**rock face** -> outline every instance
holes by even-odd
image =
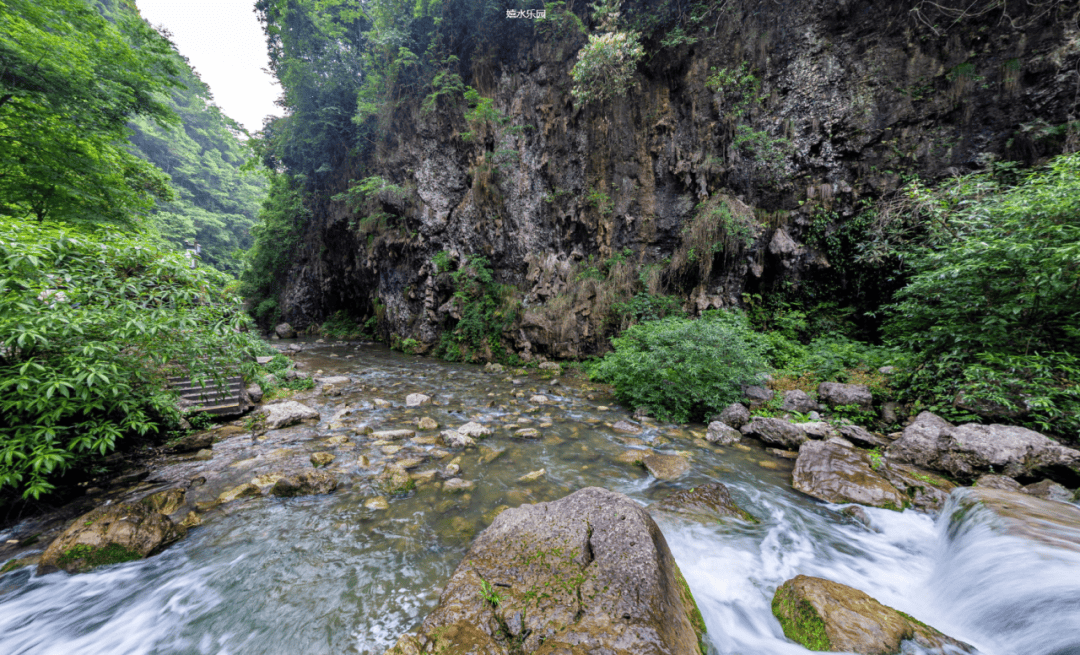
[[[795,425],[785,420],[777,418],[754,417],[751,422],[740,428],[743,433],[756,437],[767,443],[789,449],[797,448],[808,439],[808,434]]]
[[[296,333],[293,327],[288,323],[287,322],[276,325],[274,332],[279,338],[296,338]]]
[[[869,388],[865,385],[859,385],[830,382],[822,382],[818,388],[818,398],[831,407],[850,405],[855,405],[861,408],[868,409],[872,407],[873,399]]]
[[[742,435],[738,430],[731,427],[720,421],[713,421],[708,426],[706,438],[709,442],[724,445],[728,445],[739,442],[741,439]]]
[[[61,569],[71,573],[84,572],[103,565],[144,558],[184,536],[187,531],[153,508],[150,503],[134,502],[100,507],[78,518],[50,544],[42,556],[38,569],[39,575]]]
[[[298,424],[306,420],[317,420],[321,417],[317,411],[296,401],[285,401],[264,406],[261,411],[264,417],[262,421],[268,430],[278,429]]]
[[[627,497],[600,488],[586,488],[557,501],[504,510],[477,538],[447,584],[435,610],[424,620],[417,633],[404,635],[386,655],[422,653],[471,653],[488,655],[606,653],[612,655],[695,655],[703,652],[704,623],[663,536],[647,512]]]
[[[1052,479],[1075,480],[1080,468],[1080,451],[1067,448],[1034,431],[1015,426],[967,424],[956,427],[928,412],[923,412],[904,430],[903,435],[888,447],[889,458],[948,473],[958,479],[970,481],[992,470],[1013,478],[1026,477],[1048,477]]]
[[[801,445],[793,474],[793,485],[796,489],[821,500],[834,503],[854,503],[899,510],[905,506],[905,497],[887,480],[873,469],[870,457],[861,451],[832,442],[809,441]]]
[[[862,655],[899,655],[902,642],[909,640],[925,648],[936,649],[951,647],[957,652],[971,653],[976,652],[971,646],[948,637],[931,627],[880,603],[861,591],[835,582],[800,574],[777,589],[772,602],[773,613],[779,620],[786,636],[811,650],[852,652]]]
[[[721,518],[733,518],[755,523],[757,519],[739,507],[731,497],[727,487],[720,483],[710,483],[689,489],[676,491],[651,507],[657,510],[683,514],[711,522]]]

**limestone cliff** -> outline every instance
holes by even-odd
[[[1038,128],[1076,120],[1080,83],[1080,36],[1077,2],[981,3],[977,6],[857,0],[732,0],[680,44],[669,47],[652,38],[629,95],[600,105],[577,106],[569,93],[574,56],[586,37],[576,32],[523,44],[515,56],[474,65],[472,83],[509,120],[468,125],[458,104],[424,114],[418,101],[400,109],[378,154],[379,174],[408,192],[379,196],[380,208],[396,229],[359,228],[362,217],[343,202],[318,200],[281,298],[284,317],[298,327],[319,322],[340,309],[360,318],[378,314],[384,332],[431,345],[457,318],[451,277],[431,262],[438,252],[458,261],[471,254],[488,257],[497,280],[514,287],[523,307],[502,338],[520,352],[574,357],[603,349],[612,325],[600,316],[611,303],[632,293],[636,285],[681,296],[692,311],[738,305],[744,293],[769,293],[827,279],[843,290],[852,272],[835,268],[819,239],[916,175],[929,182],[1003,158],[1030,163],[1049,153]],[[627,266],[599,282],[588,275],[589,266],[613,257]],[[889,289],[848,288],[848,292],[874,295]]]

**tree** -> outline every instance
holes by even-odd
[[[167,176],[124,148],[128,118],[141,114],[164,124],[175,120],[160,94],[173,84],[179,71],[172,56],[171,44],[133,13],[118,12],[115,25],[82,0],[0,0],[0,215],[130,224],[158,198],[170,198]]]

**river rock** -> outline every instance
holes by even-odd
[[[872,468],[870,457],[860,450],[833,442],[807,441],[800,447],[793,474],[793,485],[795,489],[821,500],[832,503],[854,503],[897,510],[901,510],[905,504],[905,499],[898,489]]]
[[[310,461],[315,468],[322,467],[329,465],[335,460],[335,456],[331,453],[323,451],[325,452],[320,452],[312,453],[310,457]]]
[[[871,432],[862,427],[855,425],[841,425],[837,429],[841,435],[857,446],[870,449],[875,448],[884,448],[891,444],[892,440],[880,435]]]
[[[414,393],[406,396],[406,407],[417,407],[431,404],[432,398],[427,395],[419,393]]]
[[[284,339],[296,337],[296,333],[293,327],[289,323],[286,322],[279,324],[275,327],[274,332],[278,337]]]
[[[711,522],[721,518],[732,518],[757,523],[756,519],[738,506],[732,498],[726,486],[720,483],[709,483],[689,489],[676,491],[651,507],[657,510],[685,514]]]
[[[645,655],[699,655],[705,627],[699,611],[660,530],[645,511],[628,497],[599,488],[586,488],[557,501],[506,509],[475,540],[445,588],[438,605],[414,634],[404,635],[386,655],[421,653],[466,653],[504,655],[511,653]]]
[[[643,457],[641,461],[647,470],[656,478],[662,480],[673,480],[679,478],[690,470],[689,462],[683,457],[678,455],[665,455],[657,453],[649,453]]]
[[[457,432],[464,435],[475,438],[482,438],[491,435],[493,432],[492,428],[484,426],[475,422],[469,422],[457,428]]]
[[[256,356],[256,363],[261,366],[264,366],[272,362],[275,356]]]
[[[286,497],[292,497],[304,495],[327,494],[337,489],[338,479],[326,471],[310,470],[305,470],[296,475],[282,477],[276,481],[270,492],[273,496]]]
[[[197,451],[212,447],[215,435],[213,431],[208,431],[187,435],[179,439],[171,445],[170,451],[181,453]]]
[[[376,511],[379,510],[385,510],[389,509],[389,504],[386,498],[382,496],[375,497],[364,500],[364,507],[370,510]]]
[[[643,431],[640,426],[634,424],[624,420],[621,420],[612,425],[612,429],[617,432],[628,434],[639,434]]]
[[[971,481],[992,470],[1013,478],[1045,477],[1053,479],[1061,477],[1064,482],[1074,479],[1080,469],[1080,451],[1065,447],[1039,433],[1017,426],[968,424],[955,427],[930,412],[923,412],[903,431],[903,435],[887,448],[890,458],[922,467],[945,472],[957,479]]]
[[[801,390],[796,389],[784,391],[783,401],[780,408],[782,411],[803,413],[802,414],[819,409],[818,404],[811,397]]]
[[[465,448],[475,446],[476,444],[475,440],[471,437],[464,435],[457,431],[453,430],[445,430],[440,433],[441,440],[444,445],[449,448]]]
[[[524,483],[533,482],[538,480],[542,478],[546,475],[546,469],[543,468],[536,471],[531,472],[522,476],[518,478],[518,482]]]
[[[187,531],[145,502],[107,504],[79,517],[51,543],[42,556],[37,573],[42,574],[62,569],[70,573],[84,572],[100,566],[147,557],[184,536]]]
[[[443,490],[452,493],[456,493],[470,490],[475,487],[475,483],[471,481],[456,477],[444,481],[443,486]]]
[[[561,374],[561,367],[558,363],[552,362],[541,362],[538,367],[541,370],[553,372],[556,374]]]
[[[257,485],[250,483],[246,483],[234,487],[221,493],[215,501],[219,504],[223,504],[243,498],[253,497],[261,495],[262,490]]]
[[[762,406],[773,399],[776,393],[771,390],[761,386],[752,385],[744,387],[743,391],[744,397],[749,403],[751,408]]]
[[[975,481],[974,486],[1010,491],[1022,492],[1023,486],[1015,480],[1006,476],[995,474],[987,474],[980,477]]]
[[[541,432],[537,429],[533,428],[525,428],[514,431],[514,437],[518,439],[540,439],[542,436]]]
[[[266,429],[271,430],[287,427],[309,420],[319,420],[320,416],[319,412],[307,406],[295,401],[283,401],[264,406],[261,411]]]
[[[742,435],[738,430],[731,427],[721,421],[714,421],[709,423],[705,438],[710,442],[722,445],[728,445],[736,443],[741,440]]]
[[[140,501],[155,511],[165,515],[170,515],[178,511],[185,503],[186,497],[186,493],[184,489],[176,488],[156,492]]]
[[[409,429],[397,429],[393,430],[377,431],[371,433],[371,437],[375,440],[384,440],[388,441],[408,439],[412,438],[416,436],[415,430]]]
[[[1026,485],[1022,489],[1024,493],[1043,499],[1064,502],[1071,502],[1073,496],[1073,492],[1069,491],[1066,487],[1050,480],[1044,480],[1037,483]]]
[[[954,538],[973,527],[982,530],[987,527],[994,532],[1030,540],[1054,547],[1080,552],[1080,508],[1072,504],[1043,499],[1025,493],[982,487],[959,488],[953,495],[946,533]],[[988,521],[986,515],[993,519]]]
[[[750,410],[740,403],[733,403],[727,407],[717,416],[712,420],[717,420],[735,429],[739,429],[751,420]]]
[[[924,512],[937,513],[943,509],[952,490],[956,488],[955,484],[931,472],[903,463],[893,461],[883,456],[878,461],[876,470],[906,498],[911,507]],[[872,457],[879,457],[875,453]]]
[[[820,439],[838,438],[840,433],[830,423],[823,421],[811,421],[807,422],[794,423],[795,427],[803,431],[809,438]]]
[[[830,407],[855,405],[863,409],[871,409],[873,402],[872,393],[867,385],[849,384],[830,382],[821,382],[818,387],[818,398]]]
[[[405,492],[410,490],[415,484],[406,470],[398,464],[388,464],[379,475],[379,485],[384,492],[391,495]]]
[[[418,430],[434,430],[438,429],[439,425],[433,418],[429,417],[423,417],[418,420]]]
[[[252,383],[246,387],[246,392],[253,403],[258,403],[262,401],[264,394],[262,387],[256,383]]]
[[[541,394],[537,394],[529,397],[529,402],[535,404],[546,404],[550,402],[549,398],[546,396]]]
[[[800,575],[782,584],[773,595],[772,608],[787,637],[811,650],[852,652],[862,655],[898,655],[902,648],[902,642],[910,640],[925,648],[938,650],[948,647],[967,653],[976,652],[971,646],[948,637],[931,627],[877,601],[861,591],[829,580]]]
[[[742,427],[741,431],[745,434],[756,437],[767,443],[790,449],[797,448],[809,438],[806,433],[796,425],[780,418],[754,417],[751,421]]]

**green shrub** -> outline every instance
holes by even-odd
[[[1080,375],[1076,352],[1080,337],[1080,182],[1080,152],[1054,159],[1049,165],[1031,172],[1013,187],[1000,187],[985,178],[982,184],[964,183],[979,193],[955,205],[950,213],[936,217],[928,243],[908,257],[915,274],[900,292],[884,329],[890,341],[911,355],[900,381],[910,399],[956,420],[976,414],[986,417],[1005,416],[1044,431],[1076,438],[1080,431]]]
[[[53,489],[52,478],[85,458],[109,454],[126,435],[149,435],[179,422],[173,395],[166,391],[166,376],[186,372],[198,379],[213,379],[215,369],[238,367],[252,373],[255,365],[246,362],[267,347],[247,330],[252,322],[242,313],[239,299],[225,290],[231,278],[208,267],[192,269],[183,254],[163,249],[146,237],[127,235],[110,228],[94,228],[0,217],[0,490],[12,487],[33,498]]]
[[[631,327],[621,336],[612,340],[614,352],[610,353],[593,368],[591,377],[614,385],[618,398],[632,407],[647,407],[659,418],[681,422],[701,418],[738,400],[742,395],[742,385],[760,383],[761,375],[766,371],[765,344],[760,336],[752,332],[744,314],[732,312],[709,311],[699,319],[668,318]]]
[[[629,89],[638,62],[644,54],[644,49],[639,40],[639,35],[633,32],[623,32],[619,31],[589,36],[589,41],[578,53],[576,62],[571,72],[574,83],[571,92],[578,102],[585,104],[595,101],[602,102],[610,98],[624,96]]]
[[[454,299],[458,305],[461,317],[453,328],[443,331],[436,354],[449,361],[474,361],[491,358],[506,359],[507,355],[500,341],[503,330],[513,322],[516,310],[519,306],[513,295],[513,288],[495,282],[487,258],[472,255],[450,276],[455,288]]]

